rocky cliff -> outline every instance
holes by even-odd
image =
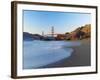
[[[66,39],[69,40],[78,40],[88,38],[92,37],[91,36],[91,26],[92,25],[88,24],[84,26],[82,26],[69,33],[66,33]]]

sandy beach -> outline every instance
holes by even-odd
[[[91,64],[91,54],[90,50],[91,52],[90,48],[91,50],[90,46],[91,47],[90,43],[90,39],[83,39],[85,40],[80,40],[81,44],[80,46],[70,47],[74,50],[72,54],[69,58],[64,59],[54,63],[41,67],[42,68],[50,68],[63,67],[73,67],[77,66],[75,67],[80,66],[90,66]]]

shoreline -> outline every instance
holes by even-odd
[[[90,48],[91,50],[90,46],[91,47],[90,43],[90,39],[83,39],[85,40],[80,40],[81,43],[83,43],[79,46],[69,47],[71,48],[75,51],[72,52],[72,55],[68,58],[66,58],[57,62],[52,63],[45,66],[39,67],[40,68],[53,68],[66,67],[75,67],[79,66],[77,67],[82,66],[90,66],[91,64],[91,52]]]

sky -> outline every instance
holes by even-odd
[[[23,10],[23,30],[24,32],[28,32],[34,34],[42,34],[43,31],[45,35],[46,34],[50,34],[51,32],[51,28],[53,25],[55,33],[62,34],[68,32],[70,32],[81,26],[84,26],[86,24],[91,24],[91,14],[89,13],[83,13],[67,12],[56,12],[52,11],[54,12],[50,11],[41,11],[27,10]]]

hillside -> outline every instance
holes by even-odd
[[[43,38],[41,35],[37,34],[32,34],[27,32],[23,32],[23,40],[27,41],[34,40],[39,40]]]
[[[91,36],[91,26],[92,25],[88,24],[84,26],[82,26],[69,33],[66,33],[66,39],[69,40],[78,40],[88,38],[92,37]]]

